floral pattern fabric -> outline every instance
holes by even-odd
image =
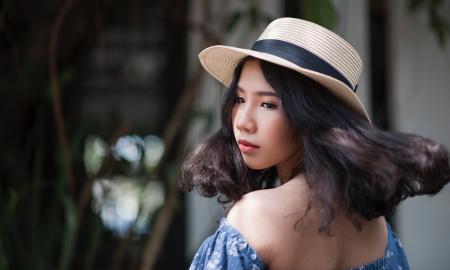
[[[267,269],[262,260],[253,248],[248,244],[240,233],[229,224],[224,216],[220,221],[219,226],[215,233],[206,239],[202,244],[194,257],[189,270],[224,270],[222,269],[235,270],[247,269],[252,270],[260,270]],[[400,241],[392,230],[390,225],[387,223],[388,231],[388,242],[384,257],[363,266],[350,269],[352,270],[409,270],[407,259]]]

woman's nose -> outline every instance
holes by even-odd
[[[255,133],[257,128],[253,113],[249,108],[248,106],[244,108],[244,106],[237,112],[236,117],[236,127],[239,131],[252,134],[253,133]]]

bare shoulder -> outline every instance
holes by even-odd
[[[237,202],[233,206],[228,213],[227,218],[228,223],[238,231],[249,244],[261,257],[266,264],[267,265],[270,260],[271,248],[272,248],[271,244],[273,234],[269,232],[274,225],[271,210],[267,207],[268,203],[267,196],[271,196],[269,190],[260,190],[251,192],[245,195]]]
[[[266,208],[268,196],[270,196],[270,190],[258,190],[246,194],[238,201],[234,204],[227,215],[227,219],[230,224],[234,225],[238,228],[244,226],[246,223],[246,221],[253,221],[256,219],[260,220],[267,219],[268,212],[263,210],[267,209]]]
[[[254,191],[246,194],[237,202],[233,206],[230,210],[227,216],[229,223],[239,230],[243,234],[256,234],[260,237],[262,233],[266,233],[272,228],[279,228],[280,223],[287,217],[298,212],[306,205],[306,195],[303,184],[299,181],[291,181],[277,188]]]
[[[272,219],[270,209],[268,209],[268,200],[271,192],[267,190],[258,190],[245,194],[240,200],[235,203],[228,213],[227,218],[228,222],[237,229],[244,235],[248,235],[256,232],[259,233],[258,230],[262,229],[267,228]]]
[[[227,218],[229,224],[239,231],[244,238],[256,251],[267,265],[271,265],[272,257],[276,254],[281,242],[286,242],[287,236],[291,237],[289,232],[297,217],[298,209],[302,207],[301,192],[296,189],[292,182],[291,186],[288,190],[284,185],[278,188],[254,191],[245,195],[237,202],[233,206],[228,213]],[[291,216],[292,222],[287,222]]]

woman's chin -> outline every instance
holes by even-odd
[[[254,170],[262,170],[270,167],[267,166],[264,166],[260,164],[257,164],[245,162],[246,165],[249,169]]]

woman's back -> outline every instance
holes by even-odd
[[[301,209],[306,209],[308,192],[308,188],[302,175],[296,177],[279,187],[272,189],[255,191],[247,194],[230,209],[227,218],[228,223],[239,232],[248,243],[260,256],[266,266],[270,269],[347,269],[368,264],[382,258],[385,254],[388,241],[388,231],[385,220],[381,217],[370,221],[360,220],[362,230],[358,231],[348,219],[343,216],[336,217],[330,231],[333,236],[318,233],[319,222],[315,217],[315,211],[311,210],[294,231],[294,226],[302,214]]]

